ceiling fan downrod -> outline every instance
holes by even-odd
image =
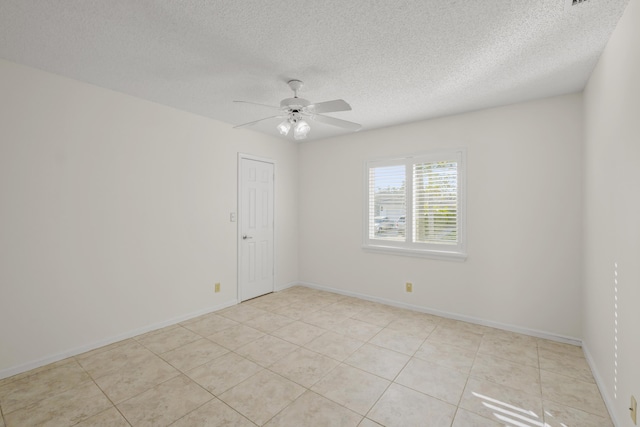
[[[303,82],[299,80],[295,79],[293,79],[286,82],[294,93],[294,98],[298,98],[298,94],[297,93],[299,89],[303,86]]]

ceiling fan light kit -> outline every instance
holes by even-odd
[[[294,139],[298,140],[305,139],[310,130],[310,126],[309,125],[306,121],[300,119],[294,128]]]
[[[281,123],[277,126],[277,128],[280,134],[284,136],[288,135],[289,132],[291,128],[291,124],[288,118]]]
[[[299,80],[290,80],[288,84],[290,88],[294,93],[294,97],[283,99],[278,107],[246,101],[233,101],[240,103],[246,103],[279,110],[281,114],[254,121],[236,126],[234,128],[246,127],[262,121],[277,118],[285,118],[276,128],[281,135],[287,136],[293,127],[293,136],[295,140],[301,140],[306,138],[311,129],[311,127],[305,119],[313,120],[352,131],[358,131],[362,127],[359,124],[323,115],[320,113],[328,113],[342,111],[348,111],[352,109],[348,103],[341,99],[312,104],[308,100],[298,97],[298,90],[302,87],[303,82]]]

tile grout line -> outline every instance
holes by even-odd
[[[461,408],[460,407],[461,402],[468,384],[471,375],[467,375],[465,382],[465,384],[460,395],[460,397],[456,406],[455,409],[452,420],[451,425],[455,422],[458,412]]]
[[[396,382],[396,380],[411,361],[415,356],[418,350],[422,347],[429,337],[437,327],[437,325],[423,340],[422,342],[409,358],[404,364],[401,369],[399,369],[397,373],[394,377],[389,383],[385,389],[371,406],[365,415],[364,414],[364,418],[371,419],[367,417],[373,409],[378,403],[393,384],[402,385]],[[371,339],[375,338],[376,334],[367,342],[372,345],[376,345],[370,343]],[[414,391],[421,393],[415,389]],[[453,422],[454,417],[451,421]],[[429,396],[432,397],[434,396]]]
[[[465,409],[459,407],[462,402],[463,397],[469,383],[469,381],[472,377],[471,373],[477,359],[478,353],[479,355],[481,345],[485,335],[483,332],[480,343],[474,353],[474,357],[468,372],[466,381],[461,393],[460,398],[456,407],[454,417],[452,421],[452,426],[455,420],[458,413],[459,409]]]
[[[222,400],[217,396],[208,390],[199,383],[184,373],[183,375],[203,390],[213,397],[192,410],[186,413],[179,418],[171,422],[169,426],[174,424],[181,419],[186,417],[190,414],[196,411],[202,407],[210,403],[214,400],[216,400],[220,402],[228,407],[232,410],[237,413],[244,418],[255,424],[250,420],[242,414]]]
[[[542,372],[540,360],[540,354],[538,342],[536,342],[536,353],[538,357],[537,359],[538,361],[538,376],[540,387],[540,395],[542,410],[542,415],[541,413],[542,421],[543,425],[546,425],[546,414],[544,401],[544,397],[542,389],[543,388],[542,381],[542,377],[541,372]]]
[[[605,403],[605,408],[607,411],[606,416],[601,415],[603,414],[591,412],[581,408],[578,408],[570,404],[563,402],[559,402],[551,398],[546,399],[542,398],[543,406],[544,411],[544,401],[546,400],[561,406],[564,406],[587,414],[591,416],[595,416],[601,418],[610,419],[613,423],[613,420],[608,412],[608,410]],[[544,371],[549,373],[563,377],[571,380],[576,381],[595,386],[601,398],[602,398],[602,394],[600,392],[597,384],[585,381],[572,377],[541,369],[540,372]]]
[[[258,426],[258,424],[257,424],[234,408],[228,404],[224,401],[218,398],[219,397],[213,397],[229,408],[254,425]]]
[[[82,366],[80,367],[84,370],[94,383],[111,403],[116,410],[120,413],[127,422],[131,425],[130,421],[126,417],[120,410],[117,406],[137,397],[155,388],[180,376],[181,375],[185,377],[208,393],[214,398],[217,398],[212,393],[205,389],[198,383],[192,379],[182,371],[172,365],[161,357],[161,355],[155,353],[139,342],[135,341],[147,350],[154,356],[158,358],[166,363],[176,370],[177,374],[165,380],[158,383],[147,389],[116,404],[113,401],[106,393],[97,383],[93,376],[88,372]],[[203,405],[211,401],[211,399],[203,404]]]
[[[345,321],[351,319],[358,320],[364,323],[368,323],[369,324],[378,327],[382,328],[367,341],[362,341],[362,344],[353,352],[343,360],[338,360],[331,357],[323,354],[302,346],[299,346],[320,355],[331,358],[339,363],[336,366],[332,368],[319,379],[314,383],[314,385],[318,383],[328,376],[332,372],[336,369],[341,366],[345,366],[353,368],[367,374],[376,376],[376,377],[389,382],[389,383],[385,388],[380,395],[367,411],[367,414],[362,415],[345,406],[340,403],[335,401],[312,390],[313,385],[308,388],[304,386],[306,390],[296,400],[298,399],[307,391],[316,394],[322,398],[327,399],[341,407],[362,417],[360,423],[365,419],[367,415],[380,399],[388,389],[394,382],[393,380],[390,381],[377,375],[359,368],[360,367],[352,366],[345,361],[354,354],[363,346],[366,344],[375,345],[370,342],[376,336],[385,329],[386,329],[391,322],[389,322],[386,326],[382,327],[378,325],[375,325],[365,321],[359,319],[355,319],[354,316],[358,314],[364,310],[359,310],[358,312],[347,316],[348,317],[342,321]],[[396,376],[397,377],[402,370],[411,359],[412,356],[409,356],[409,359],[405,363]],[[311,340],[310,342],[324,335],[328,332],[332,332],[331,330],[327,330],[323,334]],[[287,405],[278,412],[278,414],[285,410],[289,405]],[[354,339],[342,334],[338,334],[347,338]],[[277,416],[276,413],[269,421]],[[310,324],[305,322],[301,320],[303,323]],[[316,325],[309,324],[313,326],[318,326]],[[379,348],[384,348],[383,346]],[[413,353],[417,352],[417,350]]]
[[[352,366],[352,367],[357,369],[365,373],[377,376],[379,378],[389,381],[389,383],[385,389],[371,406],[365,415],[363,419],[368,417],[367,416],[391,386],[393,384],[402,385],[395,382],[402,372],[415,356],[415,355],[437,328],[439,326],[437,325],[422,341],[418,347],[411,355],[407,355],[409,357],[402,367],[391,381],[385,378],[383,378],[362,369],[356,366]],[[388,328],[391,323],[394,321],[392,320],[384,326],[374,325],[375,326],[383,328],[367,341],[365,341],[365,344],[369,343],[368,344],[388,350],[397,352],[397,351],[384,347],[377,346],[377,345],[370,342],[383,331]],[[409,389],[441,401],[445,403],[452,404],[433,396],[426,394],[414,389],[407,387]],[[350,366],[349,364],[345,362],[348,358],[341,362],[339,366],[343,364]],[[454,412],[454,416],[452,419],[452,424],[455,418],[455,414],[457,411],[458,405],[456,405],[456,409]],[[465,383],[466,388],[466,381],[468,381],[469,376],[468,374]],[[354,318],[352,315],[348,318]],[[405,355],[407,353],[398,353]],[[361,321],[360,319],[354,319]],[[395,331],[392,328],[391,331]],[[408,335],[416,336],[412,334]],[[460,400],[462,396],[462,392],[460,398]],[[369,322],[363,321],[367,323]],[[340,403],[334,402],[338,404]],[[477,355],[477,349],[476,352]]]
[[[4,413],[0,407],[0,415],[2,415],[3,422],[5,421],[5,417],[18,411],[23,410],[33,405],[35,405],[52,398],[59,394],[61,394],[85,385],[90,383],[92,381],[91,376],[87,374],[88,378],[79,382],[78,383],[61,389],[50,395],[51,396],[42,397],[37,400],[16,408],[9,412]],[[25,376],[27,377],[17,379],[16,381],[20,381],[24,379],[32,377],[43,373],[48,372],[54,369],[59,368],[71,363],[73,361],[81,368],[84,373],[87,373],[77,360],[72,360],[61,365],[57,366],[47,369],[39,371],[31,375]]]
[[[397,378],[406,367],[411,360],[412,356],[409,357],[409,358],[404,364],[402,368],[398,370],[398,372],[390,382],[385,389],[375,401],[364,416],[364,418],[368,418],[368,416],[373,409],[377,405],[380,400],[385,394],[388,391],[392,384],[397,384],[395,381]],[[370,339],[372,339],[376,336],[374,335],[375,336]],[[426,337],[425,340],[426,342]]]
[[[83,371],[84,371],[94,384],[111,404],[112,406],[131,427],[130,422],[124,415],[113,401],[99,385],[93,377],[82,365],[79,361],[76,361]],[[94,416],[105,411],[102,411],[88,417],[84,420],[81,421],[81,422]],[[109,408],[104,410],[108,410]]]
[[[278,361],[272,363],[268,366],[264,366],[238,353],[234,350],[230,350],[240,357],[244,358],[254,363],[262,368],[262,369],[239,383],[221,393],[222,394],[242,384],[261,372],[266,370],[279,377],[287,381],[289,381],[303,388],[304,390],[301,394],[282,408],[275,414],[261,425],[265,425],[286,409],[308,391],[314,393],[311,388],[283,376],[270,368]],[[296,321],[294,320],[286,325],[282,326],[282,327],[270,332],[266,332],[261,330],[265,335],[280,339],[286,342],[297,346],[297,348],[286,354],[288,355],[300,349],[304,349],[326,357],[329,357],[316,352],[301,345],[289,341],[283,338],[273,335],[273,333]],[[239,412],[219,398],[218,399],[235,411]],[[330,331],[321,327],[326,331],[314,339],[318,338]],[[335,369],[339,364],[327,372],[325,376]],[[255,340],[238,347],[238,349],[255,341]],[[317,325],[306,324],[318,327]],[[249,420],[254,424],[253,420]],[[245,322],[252,320],[248,319]],[[240,323],[242,324],[246,326],[245,323]],[[319,379],[315,384],[322,379]],[[312,339],[308,342],[314,341]],[[241,414],[243,417],[248,418]]]

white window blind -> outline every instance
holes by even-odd
[[[428,243],[455,244],[458,240],[457,232],[458,228],[458,166],[454,160],[413,164],[413,209],[414,241]]]
[[[404,240],[398,233],[394,233],[394,229],[398,218],[405,214],[406,210],[406,170],[405,165],[393,165],[389,166],[374,167],[370,169],[369,186],[369,192],[372,203],[369,204],[369,216],[372,220],[369,223],[369,237],[384,240]]]
[[[466,258],[464,226],[465,222],[464,177],[465,152],[461,149],[447,152],[429,153],[401,158],[372,161],[366,163],[366,197],[364,243],[364,248],[403,254],[462,259]]]

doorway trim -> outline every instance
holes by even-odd
[[[237,201],[237,211],[236,215],[237,221],[236,239],[237,251],[237,278],[236,282],[237,292],[237,300],[238,304],[242,302],[241,275],[241,271],[242,249],[241,245],[242,239],[242,214],[241,209],[242,197],[242,161],[244,159],[269,163],[273,165],[273,245],[273,260],[272,273],[273,277],[272,292],[275,292],[276,287],[275,280],[277,255],[276,248],[276,187],[275,183],[277,166],[276,161],[270,158],[258,156],[246,153],[238,152],[237,161],[237,191],[236,195]]]

